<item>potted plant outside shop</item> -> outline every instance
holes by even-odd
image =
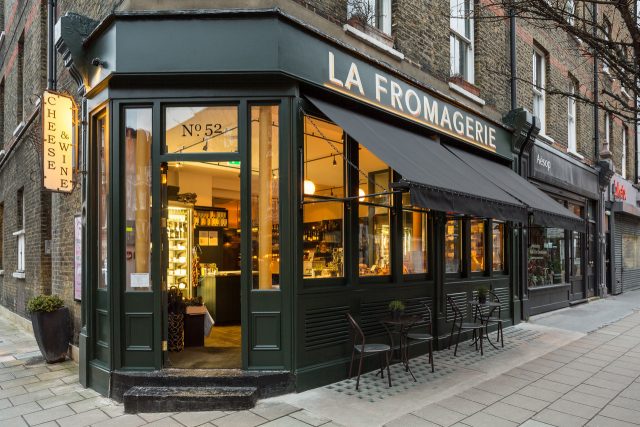
[[[183,300],[182,292],[176,287],[172,287],[168,292],[168,351],[182,351],[184,348],[184,315],[186,310],[186,306]]]
[[[27,304],[27,310],[30,314],[34,333],[38,346],[44,358],[47,363],[55,363],[64,361],[67,355],[71,336],[70,331],[70,314],[68,309],[61,298],[55,295],[39,295],[29,300]]]
[[[391,315],[394,320],[398,320],[402,315],[404,313],[405,307],[404,303],[402,301],[398,300],[394,300],[389,303],[389,309],[391,313]]]
[[[484,287],[480,287],[477,289],[478,301],[481,304],[485,304],[487,300],[488,292],[489,292],[488,288]]]

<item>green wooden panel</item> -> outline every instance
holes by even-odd
[[[251,338],[250,347],[252,351],[277,351],[281,350],[281,344],[282,340],[281,333],[281,316],[280,312],[251,312],[252,319],[251,326],[252,331]]]
[[[153,319],[154,317],[152,312],[146,313],[125,313],[125,350],[130,351],[153,351]]]

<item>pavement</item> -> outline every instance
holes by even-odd
[[[463,342],[455,359],[450,351],[435,352],[436,373],[431,373],[425,357],[410,360],[416,382],[397,364],[392,367],[393,387],[389,388],[384,381],[372,374],[364,374],[359,391],[355,391],[355,381],[348,380],[304,392],[263,400],[252,410],[178,413],[124,414],[123,406],[78,384],[78,365],[72,361],[50,365],[43,363],[32,335],[16,326],[9,318],[0,317],[0,426],[176,426],[249,427],[259,425],[284,427],[333,426],[522,426],[623,426],[640,425],[640,290],[535,317],[528,322],[505,330],[505,347],[496,349],[487,346],[484,357]]]

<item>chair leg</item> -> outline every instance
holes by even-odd
[[[429,343],[429,360],[431,364],[431,371],[432,373],[434,372],[434,368],[433,351],[433,341],[432,339]]]
[[[356,386],[356,390],[360,389],[359,388],[359,382],[361,374],[363,363],[363,355],[364,354],[360,353],[360,357],[358,371],[357,381]]]
[[[459,342],[461,331],[461,325],[460,325],[458,330],[458,334],[457,334],[455,347],[454,352],[454,356],[458,355],[457,354],[457,350]]]
[[[502,322],[500,322],[499,325],[499,329],[501,340],[501,347],[504,348],[504,334]]]
[[[483,356],[483,332],[481,328],[479,332],[480,338],[480,346],[481,356]]]
[[[353,364],[355,356],[355,347],[352,351],[351,359],[350,363],[349,372],[349,377],[351,380],[352,376],[352,372]]]
[[[383,357],[383,353],[380,353],[380,361],[381,365],[380,370],[381,378],[384,379],[384,369],[385,367],[384,362],[385,358]]]
[[[449,341],[448,349],[450,349],[452,342],[453,336],[455,329],[455,318],[452,324],[452,328],[450,336]]]
[[[390,387],[392,387],[390,371],[389,363],[390,357],[390,352],[385,352],[386,363],[389,386]]]
[[[474,328],[473,332],[472,337],[474,341],[476,352],[478,349],[478,337],[477,332]]]

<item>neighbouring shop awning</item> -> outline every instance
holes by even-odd
[[[528,206],[533,216],[533,222],[538,225],[584,231],[585,224],[584,220],[577,216],[525,179],[509,168],[486,159],[452,147],[445,148],[451,152],[473,169],[487,177],[506,192]]]
[[[393,169],[402,175],[404,184],[409,187],[412,204],[440,211],[455,212],[477,216],[527,223],[527,207],[520,201],[493,183],[490,179],[468,165],[438,142],[417,134],[318,99],[307,96],[310,101],[348,134],[371,151]]]

